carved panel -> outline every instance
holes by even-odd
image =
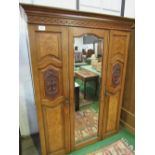
[[[49,69],[45,71],[44,74],[44,78],[45,92],[45,96],[49,98],[53,98],[58,95],[59,89],[59,80],[58,73],[52,69]]]
[[[121,76],[121,65],[118,63],[117,63],[113,65],[112,72],[112,85],[115,87],[120,84]]]
[[[38,51],[38,55],[39,59],[45,56],[50,55],[54,56],[58,58],[60,55],[61,50],[60,47],[60,34],[58,33],[54,33],[38,32],[37,35]]]

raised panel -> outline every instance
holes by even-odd
[[[65,133],[64,124],[64,114],[63,105],[60,104],[60,105],[53,108],[44,107],[43,111],[44,117],[45,134],[46,140],[47,150],[48,154],[51,153],[53,153],[57,151],[63,150],[65,147],[65,142],[64,131]]]
[[[111,45],[113,45],[109,47],[111,47],[110,51],[111,49],[110,57],[113,58],[117,56],[118,58],[119,56],[121,60],[124,60],[125,58],[126,53],[127,51],[126,52],[127,42],[128,44],[127,39],[128,39],[126,35],[126,33],[118,31],[112,31],[111,34],[111,39],[110,37],[111,41]]]
[[[117,125],[116,123],[118,118],[118,114],[119,102],[120,101],[119,98],[120,93],[118,92],[114,95],[108,96],[109,98],[109,102],[108,113],[107,120],[108,118],[107,123],[107,130],[108,132],[112,131],[116,129],[116,125]]]
[[[58,58],[62,57],[61,56],[61,40],[60,36],[61,38],[61,33],[47,32],[49,33],[45,32],[37,32],[37,37],[35,38],[37,38],[38,54],[38,58],[40,59],[45,56],[50,55],[54,56]]]

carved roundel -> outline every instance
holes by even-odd
[[[120,84],[121,76],[121,66],[118,62],[117,64],[113,65],[112,72],[112,85],[115,87]]]
[[[49,97],[50,98],[54,98],[56,95],[57,97],[57,95],[59,91],[58,88],[59,90],[58,83],[58,78],[59,80],[58,76],[58,73],[52,69],[49,69],[44,72],[44,77],[45,91],[45,96]]]

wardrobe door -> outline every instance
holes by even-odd
[[[108,64],[107,75],[106,90],[105,94],[106,98],[106,117],[103,117],[107,119],[103,122],[106,122],[106,128],[104,132],[104,136],[109,135],[116,132],[119,128],[120,113],[122,102],[122,98],[124,87],[125,76],[127,60],[128,50],[129,36],[129,32],[125,32],[117,31],[112,30],[111,32],[110,30],[110,40],[109,47]]]
[[[68,59],[67,61],[68,55],[68,29],[64,27],[56,26],[47,26],[29,25],[30,46],[32,67],[33,77],[34,83],[35,97],[37,109],[40,138],[41,143],[42,155],[60,155],[68,153],[70,150],[69,146],[70,146],[69,116],[68,87]]]
[[[70,100],[71,106],[70,104],[71,126],[71,149],[73,150],[78,149],[85,146],[98,141],[102,139],[102,132],[103,126],[102,122],[104,113],[103,114],[104,108],[104,97],[106,72],[108,48],[108,38],[109,34],[107,30],[95,29],[86,28],[70,27],[69,30],[69,63],[70,79],[69,77],[70,83]]]

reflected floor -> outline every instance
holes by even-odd
[[[93,106],[89,105],[91,106],[87,106],[87,108],[84,108],[79,111],[78,110],[75,114],[75,142],[76,144],[89,139],[90,138],[95,137],[97,136],[98,126],[98,113],[93,107]]]
[[[87,90],[86,88],[87,94],[87,95],[85,99],[84,98],[84,88],[83,83],[81,80],[77,79],[76,78],[76,82],[80,85],[80,107],[79,111],[76,111],[75,114],[75,143],[77,144],[81,142],[86,141],[89,139],[97,136],[98,128],[98,122],[99,104],[98,97],[96,96],[94,96],[94,88],[91,86],[94,86],[90,83],[87,84]]]

